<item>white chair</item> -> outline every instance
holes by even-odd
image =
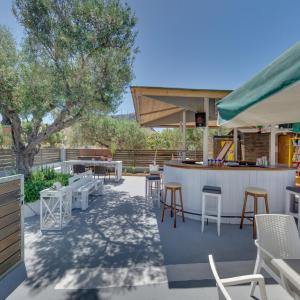
[[[221,218],[222,204],[222,198],[221,187],[211,186],[204,185],[202,191],[202,232],[204,231],[204,227],[205,219],[212,219],[217,221],[217,231],[219,237],[220,235]],[[215,197],[217,201],[217,215],[215,216],[207,212],[206,205],[206,201],[211,197]]]
[[[216,281],[216,285],[218,290],[219,298],[219,300],[232,300],[232,299],[226,289],[226,287],[230,286],[241,285],[239,284],[251,283],[253,282],[258,283],[260,289],[261,299],[262,300],[267,300],[267,296],[265,287],[264,278],[262,275],[258,274],[247,275],[235,277],[221,279],[218,274],[214,260],[212,255],[209,255],[209,262],[211,270]]]
[[[262,267],[266,271],[280,284],[285,287],[291,295],[291,292],[281,279],[280,273],[270,261],[275,258],[286,259],[300,259],[300,240],[296,224],[294,219],[291,215],[273,214],[258,214],[256,217],[256,223],[258,238],[255,242],[257,249],[257,256],[254,270],[254,274],[260,273]],[[250,295],[254,295],[255,284],[252,284]]]
[[[300,191],[300,187],[298,186],[287,186],[286,189],[286,202],[285,213],[291,215],[296,218],[298,219],[298,230],[300,234],[300,211],[299,207]],[[295,211],[294,207],[297,202],[298,204],[298,211]]]

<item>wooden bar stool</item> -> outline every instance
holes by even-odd
[[[166,207],[171,209],[171,218],[174,214],[174,228],[176,228],[176,211],[177,211],[176,207],[180,205],[180,209],[182,217],[182,221],[184,222],[184,212],[182,194],[182,187],[180,183],[172,182],[168,183],[165,183],[164,200],[162,214],[162,223],[164,220],[164,216]],[[167,191],[170,190],[171,192],[171,203],[169,206],[167,203]],[[181,204],[177,205],[176,197],[176,193],[178,190],[180,197],[180,203]]]
[[[253,237],[255,240],[256,236],[256,228],[255,217],[258,212],[258,198],[264,198],[265,206],[265,211],[268,215],[269,211],[268,196],[268,192],[264,189],[256,187],[248,187],[245,189],[244,200],[244,201],[242,213],[240,224],[240,229],[244,228],[243,227],[244,219],[245,217],[253,223]],[[254,212],[246,212],[246,211],[248,196],[252,196],[254,201]],[[248,217],[244,215],[248,213],[253,213],[253,216]]]

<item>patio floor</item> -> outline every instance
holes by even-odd
[[[199,222],[187,219],[183,224],[178,217],[178,227],[174,230],[168,214],[164,223],[160,223],[160,209],[151,207],[144,199],[144,177],[124,177],[123,183],[106,185],[104,196],[93,199],[87,211],[74,210],[72,220],[62,232],[42,234],[39,230],[39,217],[33,217],[25,220],[25,262],[28,278],[7,299],[43,299],[210,299],[218,299],[216,290],[207,261],[208,254],[213,253],[221,276],[235,276],[253,272],[256,251],[251,235],[250,225],[241,231],[237,225],[222,224],[220,239],[216,234],[216,225],[210,223],[202,235]],[[267,279],[267,290],[269,299],[281,300],[290,298],[283,289],[271,280]],[[241,286],[228,289],[234,299],[251,299],[249,295],[250,286]]]

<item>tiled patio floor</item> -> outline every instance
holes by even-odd
[[[44,300],[51,299],[217,299],[217,292],[207,262],[207,254],[213,253],[222,276],[234,276],[253,272],[256,251],[251,235],[251,229],[248,225],[242,232],[236,225],[222,225],[222,236],[217,238],[215,224],[209,224],[205,232],[201,235],[200,222],[187,219],[184,224],[178,218],[178,227],[174,230],[168,215],[164,224],[160,223],[160,210],[149,205],[144,198],[144,177],[125,177],[121,184],[106,185],[105,195],[92,201],[87,211],[73,211],[73,220],[62,232],[42,234],[39,230],[39,217],[32,217],[26,221],[25,246],[27,280],[12,293],[9,299],[40,299]],[[283,300],[289,298],[281,287],[268,280],[269,299]],[[233,299],[249,299],[249,285],[229,289]]]

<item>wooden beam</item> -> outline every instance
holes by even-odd
[[[153,122],[161,119],[165,117],[170,116],[179,112],[183,111],[183,109],[179,108],[175,108],[175,109],[164,111],[166,112],[161,112],[158,116],[154,114],[142,115],[140,115],[140,123],[141,125],[145,125],[147,123]]]
[[[140,113],[140,116],[150,115],[152,114],[164,112],[168,111],[168,112],[172,111],[172,114],[175,109],[177,112],[178,108],[176,107],[173,108],[167,108],[158,110],[154,110],[150,112]]]
[[[131,91],[134,92],[138,92],[142,94],[142,95],[155,96],[160,96],[191,97],[213,98],[222,98],[226,96],[232,92],[231,90],[220,90],[198,89],[189,89],[171,88],[149,87],[131,87]]]

